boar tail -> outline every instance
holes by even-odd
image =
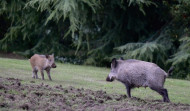
[[[168,76],[171,75],[174,69],[174,65],[173,67],[172,65],[168,71]]]

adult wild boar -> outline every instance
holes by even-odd
[[[44,80],[44,72],[43,72],[45,69],[49,78],[49,80],[52,80],[50,74],[51,67],[52,68],[56,68],[56,64],[54,62],[54,54],[50,55],[44,55],[34,54],[29,60],[32,67],[33,74],[32,77],[38,79],[38,75],[37,74],[38,70],[41,72],[42,80]]]
[[[113,59],[112,60],[111,67],[111,71],[107,77],[106,81],[112,82],[115,79],[123,83],[125,86],[127,90],[128,97],[131,97],[131,89],[137,87],[148,87],[162,95],[164,103],[165,102],[170,102],[168,95],[167,89],[164,88],[163,85],[164,87],[165,78],[167,77],[169,73],[173,72],[172,71],[172,68],[168,71],[168,74],[167,73],[158,66],[156,64],[139,60],[132,59],[126,60],[122,60],[124,59],[116,60],[115,58]]]

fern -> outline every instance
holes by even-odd
[[[59,21],[62,19],[64,21],[68,18],[70,22],[70,26],[68,32],[66,33],[72,33],[72,37],[74,38],[74,33],[79,30],[79,25],[83,24],[85,20],[87,15],[81,14],[81,12],[86,11],[84,7],[85,7],[85,4],[87,4],[95,14],[95,10],[98,5],[98,2],[95,0],[77,0],[79,1],[73,0],[32,0],[27,3],[25,7],[35,7],[35,4],[39,4],[38,5],[36,8],[42,12],[44,11],[48,11],[49,15],[45,23],[46,25],[49,21],[54,20],[58,22]],[[67,34],[66,34],[65,37],[69,35]]]
[[[184,37],[180,39],[181,44],[179,48],[177,53],[172,56],[173,58],[168,60],[168,62],[172,62],[172,65],[178,65],[182,63],[189,62],[190,64],[190,37]]]
[[[160,65],[161,65],[165,64],[166,56],[166,49],[161,45],[157,43],[153,42],[148,42],[150,43],[128,43],[125,45],[118,47],[115,48],[115,50],[119,51],[125,59],[138,59],[148,61],[154,62]]]
[[[133,5],[137,4],[139,7],[139,9],[145,16],[146,14],[144,10],[144,5],[147,6],[153,5],[157,6],[155,3],[150,0],[129,0],[129,2],[128,6],[131,6],[131,4],[135,4]]]
[[[180,41],[181,43],[179,48],[177,52],[178,53],[176,53],[172,56],[170,57],[173,57],[166,62],[173,64],[172,65],[176,67],[174,77],[181,78],[186,78],[190,77],[187,75],[190,74],[190,47],[189,49],[190,45],[190,37],[187,36],[180,39]]]
[[[46,20],[45,25],[46,25],[53,20],[54,21],[58,22],[61,21],[66,22],[64,21],[69,20],[70,24],[69,28],[64,36],[64,38],[69,36],[71,33],[72,38],[76,38],[77,37],[79,38],[77,44],[76,55],[81,45],[82,35],[80,34],[75,36],[75,33],[79,31],[83,31],[78,27],[80,27],[86,23],[87,19],[87,14],[92,12],[95,13],[97,8],[99,4],[99,2],[95,0],[34,0],[28,2],[25,7],[35,7],[35,4],[37,4],[37,10],[38,10],[42,11],[40,12],[47,11],[49,14]],[[87,9],[91,9],[92,10],[87,10]]]

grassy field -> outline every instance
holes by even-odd
[[[54,86],[55,85],[61,85],[64,87],[72,86],[78,88],[90,89],[95,91],[100,90],[106,91],[107,93],[114,94],[126,94],[126,91],[124,85],[117,81],[112,82],[112,83],[104,81],[109,73],[110,69],[106,68],[102,68],[89,66],[74,65],[70,64],[65,64],[57,63],[57,68],[51,70],[51,74],[53,81],[49,81],[46,72],[45,75],[45,80],[43,81],[40,79],[34,79],[32,78],[32,74],[31,67],[28,60],[20,60],[12,59],[0,58],[0,77],[9,78],[17,78],[23,80],[21,84],[32,84],[31,81],[35,81],[34,85],[35,84],[39,84],[42,83]],[[185,103],[190,104],[190,81],[173,79],[168,79],[168,77],[165,84],[165,88],[167,88],[171,102],[178,103]],[[131,92],[133,97],[134,96],[143,99],[149,99],[154,100],[163,99],[160,95],[153,91],[148,88],[136,88]],[[41,78],[40,74],[37,75]]]

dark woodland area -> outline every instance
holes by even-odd
[[[112,58],[137,59],[155,63],[166,71],[172,66],[174,66],[174,72],[170,77],[190,80],[190,0],[0,0],[0,53],[12,53],[20,55],[27,58],[31,57],[34,53],[43,54],[50,54],[54,53],[57,61],[64,62],[68,62],[76,64],[82,64],[98,66],[110,67],[110,62]]]

